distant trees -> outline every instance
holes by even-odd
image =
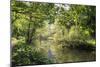
[[[69,6],[69,9],[67,10],[64,8],[60,8],[59,10],[61,11],[57,13],[59,14],[58,17],[58,21],[59,19],[58,23],[63,26],[68,30],[69,33],[71,28],[71,27],[75,26],[75,30],[77,34],[80,30],[80,32],[84,32],[83,34],[86,32],[84,31],[88,31],[90,36],[96,37],[95,36],[95,23],[96,25],[95,21],[96,23],[95,16],[96,18],[95,13],[96,10],[94,6],[90,6],[80,5],[67,5],[68,8]],[[65,6],[66,7],[66,5],[62,5]]]

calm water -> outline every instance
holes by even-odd
[[[61,44],[59,45],[55,42],[52,40],[45,40],[47,41],[42,41],[41,46],[45,48],[47,50],[47,54],[48,58],[55,60],[54,61],[54,63],[60,63],[73,62],[87,61],[95,61],[96,58],[95,51],[88,52],[86,51],[81,51],[79,50],[66,48],[62,48],[62,45]]]

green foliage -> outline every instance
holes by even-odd
[[[66,41],[67,46],[66,44],[66,46],[72,49],[76,49],[81,51],[81,50],[89,52],[87,51],[94,51],[95,49],[95,45],[90,44],[92,43],[87,43],[86,41],[78,40],[72,40],[70,41]]]
[[[21,65],[34,64],[44,64],[53,63],[45,56],[45,52],[44,54],[42,51],[40,51],[37,49],[31,46],[25,44],[21,45],[23,44],[19,45],[15,45],[12,50],[12,65]]]
[[[47,58],[47,54],[45,54],[47,50],[45,46],[44,48],[43,45],[45,45],[47,46],[49,42],[49,40],[54,42],[49,43],[52,44],[56,45],[60,44],[60,48],[62,46],[68,47],[72,49],[84,50],[89,51],[87,50],[94,51],[95,51],[96,43],[95,37],[96,31],[95,29],[96,25],[96,8],[95,6],[77,5],[63,4],[45,3],[29,2],[25,2],[12,0],[11,3],[11,15],[12,37],[12,44],[14,44],[13,48],[12,49],[12,61],[13,65],[17,65],[34,64],[44,64],[55,63],[52,60]],[[46,50],[44,51],[43,51],[37,47],[41,47],[41,46]],[[56,51],[55,49],[54,51]],[[62,43],[59,43],[60,42]]]

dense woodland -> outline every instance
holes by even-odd
[[[31,2],[25,2],[12,0],[11,3],[11,32],[12,30],[11,37],[12,55],[12,65],[26,65],[31,64],[35,65],[40,64],[44,64],[63,63],[71,62],[90,61],[94,61],[95,59],[96,40],[96,7],[94,6],[81,5],[67,4],[61,4],[49,3]]]

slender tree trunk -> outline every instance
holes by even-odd
[[[29,41],[31,45],[33,40],[34,40],[35,34],[35,28],[33,27],[31,31],[29,32],[31,32],[30,35],[30,41]]]
[[[30,21],[28,26],[27,37],[26,42],[27,44],[31,44],[32,37],[31,33],[32,35],[31,31],[31,27],[32,17],[30,12]]]
[[[41,44],[41,33],[40,36],[39,40],[40,38],[40,46]]]
[[[30,42],[30,22],[28,26],[27,36],[26,43],[29,44],[30,44],[29,40]]]

